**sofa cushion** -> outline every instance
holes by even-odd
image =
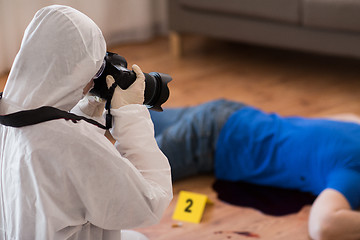
[[[339,30],[359,32],[360,30],[360,0],[304,0],[303,11],[303,23],[305,26],[319,28],[335,30]]]
[[[278,21],[294,23],[300,23],[299,8],[300,8],[298,0],[179,0],[182,7],[194,10],[206,11],[216,13],[223,14],[242,15],[246,17],[257,18]]]

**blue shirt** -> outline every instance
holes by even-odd
[[[240,180],[252,183],[299,190],[317,195],[326,188],[332,188],[342,193],[347,199],[352,207],[356,208],[360,206],[360,125],[353,123],[340,122],[322,119],[308,119],[297,117],[281,117],[276,114],[268,114],[251,107],[246,107],[232,114],[221,131],[217,144],[215,156],[215,174],[218,179],[236,181]]]

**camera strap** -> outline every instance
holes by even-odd
[[[111,101],[114,94],[115,89],[117,85],[117,84],[115,81],[110,88],[109,89],[109,90],[106,101],[105,108],[108,111],[106,115],[106,129],[108,129],[112,128],[112,116],[110,111],[111,105]]]
[[[21,111],[5,115],[0,115],[0,124],[12,127],[17,127],[15,128],[26,126],[33,125],[44,122],[54,120],[61,119],[70,120],[75,123],[82,120],[94,125],[102,129],[107,129],[106,127],[99,123],[94,120],[81,116],[76,115],[53,107],[48,106],[44,106],[36,109],[28,110]],[[0,94],[0,101],[2,97],[2,91]]]

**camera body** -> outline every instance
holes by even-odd
[[[136,79],[136,75],[134,71],[127,69],[127,62],[125,58],[115,53],[107,52],[105,57],[101,68],[95,76],[94,79],[94,87],[89,91],[93,94],[109,101],[110,91],[107,86],[106,81],[106,76],[111,75],[114,79],[116,83],[121,89],[126,90]],[[148,73],[144,73],[145,77],[145,81],[144,104],[150,109],[158,111],[162,111],[161,105],[166,102],[169,96],[169,90],[167,84],[173,79],[168,75],[163,73],[153,72]]]

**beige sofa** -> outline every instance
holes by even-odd
[[[360,0],[355,0],[169,0],[168,8],[169,26],[172,33],[170,38],[174,54],[181,55],[181,33],[193,33],[216,38],[238,41],[261,45],[315,52],[323,54],[360,58]]]

